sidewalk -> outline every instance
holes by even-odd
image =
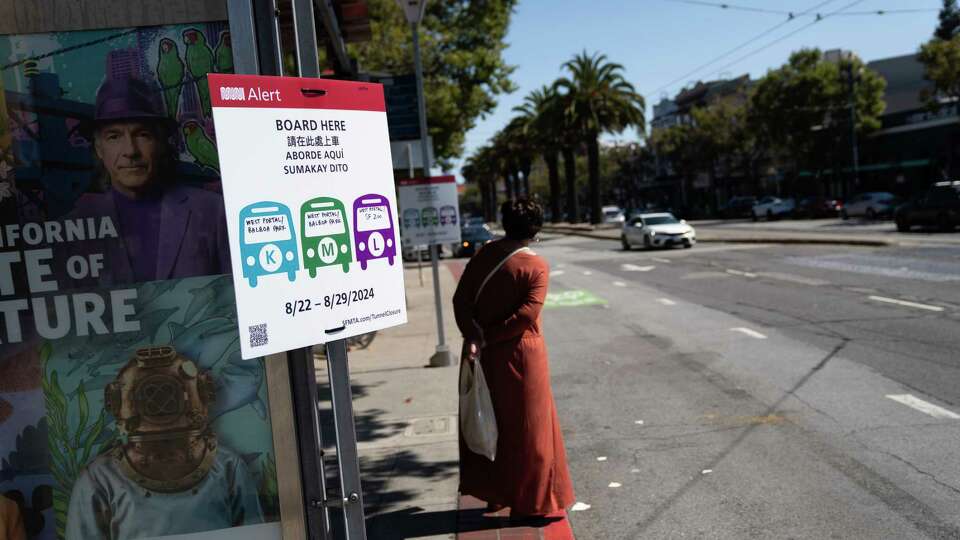
[[[504,516],[483,517],[480,501],[459,497],[457,395],[459,365],[439,368],[426,367],[437,342],[431,268],[424,264],[422,287],[415,264],[406,266],[405,275],[409,324],[379,332],[367,349],[350,351],[349,358],[368,537],[372,540],[419,539],[452,539],[489,540],[501,538],[545,538],[563,540],[574,538],[565,518],[542,528],[512,527]],[[440,276],[447,342],[455,356],[459,356],[461,341],[453,316],[451,299],[466,259],[441,261]],[[326,380],[326,363],[317,363],[320,381]]]

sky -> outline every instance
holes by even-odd
[[[701,80],[734,77],[749,73],[753,79],[786,62],[791,51],[812,46],[825,50],[840,48],[852,50],[866,61],[914,53],[935,29],[941,0],[713,0],[704,2],[799,13],[820,5],[807,16],[799,16],[743,48],[692,75],[695,69],[788,20],[785,14],[734,10],[704,5],[698,0],[520,0],[510,23],[504,60],[517,68],[512,77],[518,90],[500,97],[496,110],[467,134],[464,158],[470,155],[513,117],[512,108],[521,103],[527,93],[562,76],[561,65],[580,51],[603,52],[609,60],[623,65],[625,76],[647,100],[647,122],[652,118],[652,105],[665,96],[672,97],[686,85]],[[816,13],[855,12],[912,9],[931,11],[869,15],[828,16],[812,25]],[[605,136],[609,139],[637,140],[636,132]]]

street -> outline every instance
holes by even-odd
[[[550,295],[544,314],[553,385],[579,503],[569,515],[577,538],[960,538],[960,356],[960,245],[879,248],[708,243],[689,249],[623,252],[618,241],[569,237],[549,237],[534,248],[552,264]]]

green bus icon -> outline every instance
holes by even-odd
[[[344,272],[349,272],[350,264],[353,260],[351,245],[351,238],[347,222],[345,208],[342,202],[336,199],[325,197],[318,197],[305,202],[301,207],[302,258],[304,266],[311,278],[316,277],[318,268],[336,265],[341,265]]]

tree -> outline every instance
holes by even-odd
[[[922,45],[918,56],[920,61],[925,67],[925,78],[932,82],[932,89],[925,89],[921,96],[931,109],[938,109],[941,104],[941,98],[952,99],[960,99],[960,35],[947,40],[936,38]]]
[[[566,112],[578,136],[582,137],[587,149],[589,186],[590,191],[591,223],[600,223],[602,219],[601,206],[599,151],[599,136],[605,132],[619,132],[630,126],[637,126],[642,132],[645,124],[644,113],[645,103],[643,98],[622,75],[623,65],[608,62],[605,55],[598,53],[590,55],[585,51],[563,65],[570,75],[558,80],[555,84],[566,96]]]
[[[520,114],[524,124],[524,131],[527,137],[540,153],[548,170],[549,186],[549,196],[551,215],[551,221],[555,223],[561,221],[559,166],[559,160],[558,156],[562,141],[563,115],[555,89],[550,86],[543,86],[527,95],[522,105],[513,109]]]
[[[944,41],[952,39],[960,28],[960,9],[957,4],[957,0],[943,0],[943,6],[939,14],[939,24],[934,34],[935,38]]]
[[[750,122],[775,153],[798,173],[801,165],[822,169],[830,160],[837,161],[849,154],[851,125],[850,107],[852,102],[855,122],[853,128],[859,136],[880,128],[880,119],[885,107],[883,96],[886,82],[879,74],[866,68],[859,58],[851,56],[836,62],[825,59],[819,49],[804,49],[791,54],[788,62],[780,68],[769,71],[756,85],[749,99]]]
[[[428,2],[426,14],[421,24],[421,41],[429,127],[429,133],[433,138],[434,152],[440,166],[449,167],[453,159],[462,155],[465,133],[475,126],[477,118],[494,111],[498,94],[511,92],[514,87],[509,78],[514,69],[505,63],[502,54],[507,45],[504,41],[509,22],[516,0],[433,0]],[[363,71],[402,74],[414,72],[410,27],[394,0],[367,0],[372,37],[369,41],[350,45],[352,54],[356,57]]]

